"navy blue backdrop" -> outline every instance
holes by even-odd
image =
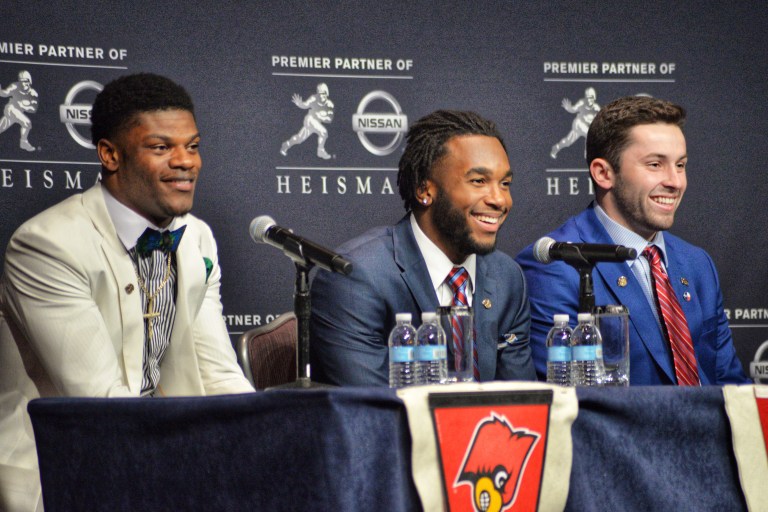
[[[582,136],[552,157],[552,147],[570,132],[577,114],[564,109],[564,99],[575,105],[593,88],[599,106],[627,94],[647,94],[679,102],[688,109],[689,187],[672,232],[708,250],[718,265],[738,352],[748,371],[752,360],[768,360],[768,310],[765,236],[767,183],[760,168],[768,158],[764,135],[768,131],[766,61],[768,10],[763,2],[688,3],[653,0],[638,2],[561,1],[542,3],[500,1],[452,2],[341,1],[110,2],[86,0],[50,2],[5,0],[0,19],[0,90],[9,87],[23,70],[29,73],[40,106],[29,118],[31,151],[20,148],[21,126],[14,122],[0,136],[0,244],[3,248],[20,222],[67,196],[90,186],[98,176],[95,152],[88,145],[87,111],[99,87],[117,76],[142,70],[165,74],[185,85],[196,100],[204,163],[193,212],[210,223],[219,241],[226,322],[233,337],[292,308],[293,266],[277,249],[251,242],[247,227],[261,213],[330,248],[374,225],[395,223],[404,213],[396,187],[396,169],[407,124],[438,108],[472,109],[495,120],[506,137],[514,173],[512,213],[500,237],[500,248],[512,255],[587,205],[591,198]],[[281,144],[300,130],[307,112],[291,102],[294,94],[307,101],[321,84],[327,85],[334,118],[325,126],[327,159],[318,157],[317,133],[281,154]]]

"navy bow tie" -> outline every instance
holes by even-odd
[[[148,227],[139,238],[136,245],[136,251],[138,255],[149,255],[153,250],[158,249],[165,252],[175,252],[177,249],[186,227],[186,225],[174,231],[165,231],[161,232]]]

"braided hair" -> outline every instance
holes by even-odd
[[[446,154],[446,142],[453,137],[468,135],[482,135],[497,138],[506,150],[503,140],[494,123],[473,112],[467,111],[438,110],[420,119],[409,128],[404,152],[400,160],[397,181],[400,195],[403,200],[406,211],[412,211],[418,203],[416,195],[418,189],[424,186],[434,167]]]

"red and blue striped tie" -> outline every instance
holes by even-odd
[[[679,386],[700,386],[700,381],[691,336],[686,319],[666,273],[661,264],[660,252],[656,246],[650,245],[642,253],[650,263],[652,279],[655,288],[658,308],[662,316],[666,334],[672,351],[675,370]]]
[[[469,278],[469,274],[464,267],[454,267],[446,278],[454,293],[452,301],[452,306],[469,306],[466,294],[466,290]],[[462,342],[464,338],[461,325],[452,319],[453,337],[455,346]],[[473,355],[473,372],[475,380],[479,383],[479,371],[477,349],[473,335],[472,340],[473,345],[472,349]],[[454,350],[454,354],[463,354],[461,347],[456,346]],[[457,356],[456,364],[458,365],[459,361]]]

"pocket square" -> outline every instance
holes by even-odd
[[[213,265],[212,260],[206,257],[203,257],[204,262],[206,270],[206,278],[205,282],[207,283],[213,268]]]
[[[497,350],[501,350],[508,346],[513,344],[517,339],[516,335],[513,333],[508,333],[504,335],[504,340],[501,342],[497,344]]]

